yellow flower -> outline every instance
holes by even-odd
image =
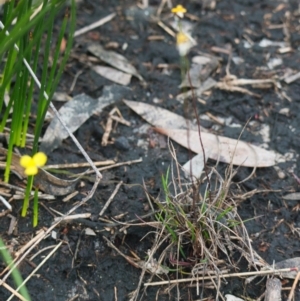
[[[188,11],[181,5],[177,5],[176,7],[172,8],[171,12],[181,18],[183,18],[185,13]]]
[[[20,158],[20,165],[25,168],[25,174],[29,176],[36,175],[38,171],[38,168],[43,166],[46,164],[47,158],[46,154],[45,154],[42,152],[38,152],[32,157],[28,156],[30,155],[25,155]]]
[[[189,51],[192,47],[196,45],[196,41],[188,34],[181,31],[179,31],[176,36],[176,45],[179,52],[180,56],[185,56]]]

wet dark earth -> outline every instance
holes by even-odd
[[[195,109],[191,106],[187,109],[176,99],[181,81],[180,60],[176,47],[175,39],[162,29],[150,15],[157,10],[160,1],[149,1],[152,9],[144,10],[137,7],[137,1],[81,1],[78,5],[77,29],[81,28],[114,12],[117,16],[102,26],[77,37],[72,54],[58,90],[73,96],[84,93],[93,98],[101,97],[104,88],[115,84],[90,69],[92,55],[87,49],[89,44],[98,43],[123,55],[133,64],[144,79],[147,85],[133,77],[127,89],[123,88],[124,94],[99,114],[94,114],[74,134],[94,161],[115,159],[119,162],[141,159],[143,161],[102,171],[103,178],[93,197],[74,213],[92,213],[91,218],[72,221],[62,224],[54,229],[58,240],[64,240],[63,244],[26,284],[33,300],[53,300],[57,301],[76,300],[130,300],[130,294],[137,289],[142,270],[135,267],[109,246],[103,236],[109,238],[120,251],[129,256],[137,255],[144,261],[147,257],[147,252],[153,245],[155,229],[148,226],[131,226],[120,232],[121,226],[110,227],[108,222],[98,219],[98,215],[120,181],[122,185],[102,217],[108,220],[122,215],[119,222],[134,221],[139,224],[143,220],[152,221],[149,205],[143,186],[143,181],[148,193],[155,198],[162,197],[162,186],[161,177],[172,163],[167,138],[146,127],[147,123],[121,101],[127,99],[159,106],[181,115],[188,112],[190,118],[195,119]],[[220,66],[210,75],[218,82],[225,76],[229,49],[232,54],[230,73],[238,79],[276,79],[277,85],[261,86],[241,86],[254,94],[214,88],[202,94],[197,104],[197,113],[200,117],[201,126],[218,135],[238,139],[244,126],[243,140],[276,152],[281,156],[275,167],[257,168],[251,178],[239,185],[239,189],[245,193],[258,189],[264,191],[238,202],[238,212],[245,224],[253,244],[253,248],[268,264],[300,256],[300,224],[298,201],[282,199],[284,195],[299,191],[299,184],[295,176],[300,176],[300,82],[286,80],[288,74],[295,74],[300,71],[300,9],[298,1],[225,0],[213,1],[190,0],[179,3],[186,7],[189,14],[186,19],[192,26],[191,35],[197,42],[188,55],[189,59],[202,53],[217,56]],[[31,227],[31,211],[27,218],[20,218],[21,201],[14,200],[12,215],[18,218],[17,230],[10,235],[6,234],[11,220],[8,216],[2,216],[0,226],[1,236],[9,246],[17,241],[18,248],[30,240],[40,228],[52,226],[53,214],[65,213],[84,197],[92,187],[93,181],[84,177],[76,189],[80,192],[68,202],[63,202],[61,197],[48,201],[42,200],[38,230]],[[222,294],[232,294],[246,300],[256,300],[265,291],[265,280],[257,279],[246,286],[242,278],[230,278],[219,287]],[[47,154],[49,158],[48,164],[84,162],[84,158],[69,137],[58,148]],[[56,240],[50,235],[43,240],[21,264],[20,270],[24,278],[43,260],[48,251],[43,252],[31,261],[30,256],[45,248],[57,244]],[[168,285],[149,288],[145,292],[142,284],[138,300],[177,300],[177,289]],[[102,146],[103,127],[110,112],[114,107],[118,108],[124,118],[131,123],[130,127],[120,124],[112,131],[110,139],[113,143]],[[180,285],[181,300],[216,300],[216,289],[201,289],[198,297],[194,286]],[[174,142],[178,162],[183,165],[193,154]],[[241,167],[232,181],[239,182],[251,175],[252,168]],[[245,272],[249,270],[248,263],[242,260],[232,272]],[[173,19],[166,6],[161,15],[161,20],[166,24]],[[0,300],[7,300],[10,294],[0,286]],[[219,162],[218,169],[223,176],[228,165]],[[160,275],[161,280],[175,279],[176,274]],[[14,185],[22,185],[19,179],[13,177],[11,181]],[[96,235],[86,235],[85,228],[91,228]],[[297,285],[295,300],[300,300],[300,289]],[[289,289],[282,293],[283,300],[287,299]],[[151,275],[146,273],[143,283],[149,280]],[[70,88],[76,76],[76,82],[71,93]],[[218,124],[211,115],[224,122]],[[292,281],[287,281],[284,286],[291,287]],[[215,162],[208,160],[208,166],[214,166]],[[57,107],[63,106],[61,102],[54,102]],[[155,275],[152,281],[160,281]],[[159,258],[159,251],[154,257]]]

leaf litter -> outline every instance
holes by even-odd
[[[266,167],[275,165],[275,153],[250,144],[243,141],[216,135],[209,133],[201,128],[201,136],[204,148],[207,152],[210,159],[234,165],[252,167]],[[163,109],[142,103],[127,101],[123,101],[148,122],[154,126],[159,133],[169,136],[170,138],[186,148],[190,148],[194,152],[198,154],[202,153],[202,147],[199,138],[199,134],[195,125],[189,129],[190,122],[187,122],[185,118],[176,114]],[[164,119],[160,117],[164,115]]]
[[[252,82],[250,83],[246,78],[246,81],[242,82],[235,82],[236,78],[231,82],[232,78],[228,81],[230,82],[230,86],[235,86],[247,84],[256,84],[259,82]],[[157,127],[162,129],[159,130],[165,131],[168,135],[169,133],[168,132],[169,130],[173,130],[177,129],[175,127],[173,128],[173,124],[177,125],[176,124],[176,119],[174,122],[170,122],[171,125],[172,123],[172,126],[162,126],[154,125]],[[185,127],[189,130],[184,131],[186,132],[186,136],[188,136],[189,131],[193,131],[192,127],[191,122],[187,123],[185,119],[182,120],[182,126],[185,123],[191,125]],[[238,89],[228,89],[228,88],[229,87],[225,87],[225,91],[227,88],[228,90],[229,91],[236,91],[244,93],[247,93],[248,90]],[[201,95],[203,91],[206,91],[204,89],[200,89],[196,95],[199,96]],[[219,136],[213,135],[216,136],[213,141],[218,141],[218,149],[219,147]],[[216,154],[213,156],[219,158],[215,160],[217,160],[221,157],[220,152],[217,152],[217,157]],[[288,47],[289,44],[280,44],[279,48],[280,47],[284,47],[282,46]],[[240,143],[236,141],[238,140],[234,140],[231,142],[235,142],[236,147]],[[278,43],[278,42],[274,43],[271,43],[273,44],[269,46],[279,46],[275,44]],[[216,83],[213,83],[209,89],[215,86]],[[250,95],[259,96],[258,94],[250,94],[249,92]],[[169,122],[168,121],[163,120],[165,124]],[[232,146],[228,147],[225,143],[226,147],[232,149]],[[159,121],[155,121],[155,118],[153,118],[154,121],[158,123],[159,125]],[[268,84],[271,82],[266,82],[263,84]],[[195,128],[194,131],[197,132],[197,128]],[[182,95],[183,98],[187,95]],[[252,146],[250,146],[250,147],[252,151]],[[201,133],[203,133],[202,130],[201,128]],[[255,152],[258,151],[256,148]],[[201,152],[198,154],[201,155]],[[270,300],[265,300],[268,301],[272,301]],[[173,135],[176,135],[176,131],[175,134]],[[197,74],[197,72],[194,73]],[[160,118],[163,119],[164,119],[165,118]],[[185,126],[181,127],[184,128],[184,127]],[[204,128],[203,131],[205,131]],[[245,156],[245,155],[246,154],[242,155]],[[264,43],[267,44],[269,43]],[[132,107],[134,106],[133,104]],[[165,115],[160,115],[163,116]],[[225,138],[227,137],[222,137]],[[234,150],[236,149],[235,147]]]
[[[144,83],[144,80],[133,65],[122,55],[114,51],[108,51],[104,49],[101,45],[97,44],[90,44],[92,45],[88,46],[88,51],[99,58],[104,62],[128,74],[130,74],[136,77],[142,82]]]
[[[103,90],[103,95],[97,99],[93,99],[85,94],[78,95],[73,98],[73,100],[66,103],[60,108],[59,112],[63,120],[71,132],[75,132],[84,122],[94,114],[100,113],[102,109],[111,104],[119,100],[131,90],[127,88],[115,85],[110,86],[105,86]],[[41,142],[40,149],[46,153],[58,147],[64,139],[65,139],[69,136],[67,131],[66,131],[57,117],[55,116],[48,126]]]

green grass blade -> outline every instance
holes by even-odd
[[[22,277],[18,269],[14,266],[13,261],[8,251],[1,238],[0,239],[0,252],[4,261],[5,262],[7,266],[9,266],[12,272],[12,277],[17,287],[21,286],[21,285],[23,282]],[[25,286],[22,286],[20,289],[20,293],[27,301],[31,301],[31,299],[27,290]]]
[[[38,189],[35,189],[34,196],[33,213],[33,227],[36,227],[38,224]]]

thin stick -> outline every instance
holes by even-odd
[[[100,171],[109,169],[124,165],[130,165],[135,163],[139,163],[143,161],[143,159],[142,158],[138,158],[140,159],[133,160],[117,163],[113,165],[105,167],[99,168],[98,170]]]
[[[25,298],[19,293],[10,286],[4,282],[0,279],[0,286],[2,285],[4,287],[14,295],[23,301],[29,301]]]
[[[40,250],[31,257],[30,256],[29,261],[31,261],[40,254],[50,249],[52,249],[56,247],[56,245],[52,245],[48,246]]]
[[[64,202],[67,202],[74,197],[80,192],[78,191],[74,191],[74,192],[70,194],[61,200]]]
[[[291,301],[294,295],[295,289],[300,277],[300,272],[298,272],[296,277],[295,278],[294,282],[288,297],[287,301]]]
[[[90,218],[91,214],[92,213],[82,213],[80,214],[70,215],[65,217],[64,220],[64,221],[77,219],[84,218],[82,219]],[[61,217],[57,217],[53,220],[58,221],[60,218],[61,220]]]
[[[104,24],[108,22],[113,19],[116,15],[116,13],[113,13],[103,18],[98,21],[91,24],[87,26],[82,28],[82,29],[75,31],[74,36],[75,37],[76,37],[93,29],[103,25]]]
[[[74,168],[89,167],[90,165],[89,163],[83,162],[81,163],[58,164],[52,165],[48,165],[44,167],[45,170],[50,169],[59,169]],[[104,161],[101,161],[93,162],[95,166],[104,166],[113,164],[116,162],[113,160],[108,160]]]
[[[30,274],[16,290],[17,291],[29,281],[30,279],[40,268],[54,253],[62,244],[63,243],[62,241],[45,257],[42,261]],[[11,295],[7,300],[8,301],[10,301],[14,296],[15,295]]]
[[[5,198],[0,195],[0,200],[8,209],[9,210],[11,211],[12,210],[12,206],[7,202]]]
[[[110,169],[121,166],[126,165],[130,165],[135,163],[139,163],[143,161],[143,159],[141,158],[139,159],[133,160],[122,162],[117,163],[109,166],[99,168],[98,170],[101,171]],[[84,173],[75,175],[78,176],[83,175],[87,175],[93,173],[93,170],[91,170]]]
[[[199,280],[206,280],[217,279],[218,277],[223,278],[239,277],[243,276],[262,275],[275,274],[279,274],[285,272],[289,272],[293,270],[295,270],[295,268],[287,268],[283,269],[273,270],[264,271],[246,272],[240,273],[224,274],[199,277]],[[196,281],[196,278],[189,278],[185,279],[181,279],[165,281],[155,282],[149,283],[145,283],[144,286],[154,286],[178,283],[183,283]]]
[[[159,21],[156,23],[170,35],[173,37],[176,37],[176,35],[174,31],[173,31],[162,22],[160,21]]]
[[[34,237],[25,245],[18,251],[15,253],[15,257],[17,258],[23,253],[32,245],[42,237],[45,232],[44,229],[43,229],[39,230],[39,231],[35,237]]]
[[[114,288],[115,301],[118,301],[117,291],[117,287],[115,285]]]
[[[141,266],[134,260],[135,259],[122,253],[109,239],[104,236],[102,236],[105,241],[106,241],[108,246],[113,249],[120,255],[124,258],[132,265],[137,268],[141,268]]]
[[[114,191],[111,195],[109,199],[107,201],[103,208],[99,214],[99,216],[102,216],[103,215],[105,211],[113,200],[118,191],[120,187],[123,183],[123,181],[120,181],[116,187]]]

